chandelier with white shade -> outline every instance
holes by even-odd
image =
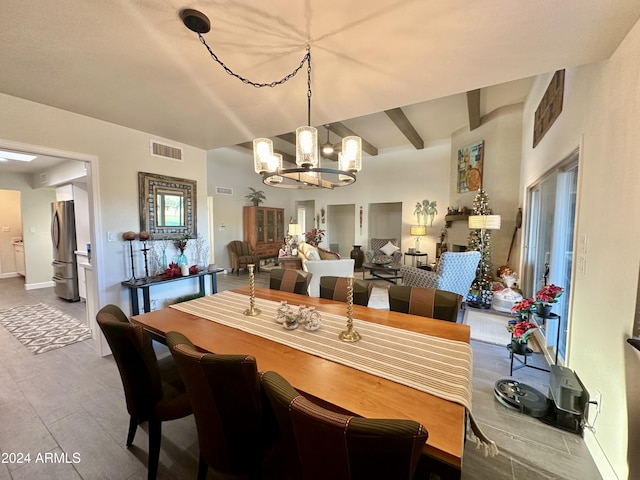
[[[318,147],[318,136],[317,129],[311,125],[311,50],[308,46],[306,53],[296,68],[280,80],[267,83],[257,83],[240,76],[227,67],[210,48],[202,35],[210,30],[210,21],[203,13],[190,9],[185,9],[180,12],[180,17],[186,27],[198,34],[200,41],[207,49],[213,60],[220,64],[227,73],[254,87],[274,87],[285,83],[299,72],[306,63],[307,67],[307,125],[296,128],[296,167],[285,168],[282,155],[274,151],[273,142],[268,138],[258,138],[253,140],[254,171],[262,176],[263,183],[274,187],[299,189],[326,188],[331,189],[352,184],[356,179],[355,173],[362,169],[362,142],[359,136],[348,136],[343,138],[341,151],[338,155],[338,168],[322,167]]]

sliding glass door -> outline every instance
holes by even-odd
[[[577,150],[557,167],[550,171],[537,182],[528,189],[529,211],[523,283],[525,296],[533,296],[543,285],[553,283],[565,289],[564,293],[552,310],[562,318],[560,324],[550,322],[547,329],[541,329],[546,341],[547,347],[554,353],[557,348],[559,359],[564,360],[566,353],[568,316],[573,266],[573,254],[578,173],[578,154]],[[558,345],[555,344],[559,327]]]

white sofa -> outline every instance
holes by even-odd
[[[309,296],[316,297],[320,297],[320,278],[323,276],[340,276],[342,277],[354,274],[355,259],[347,259],[321,260],[302,260],[303,270],[312,274],[312,277],[308,288]]]

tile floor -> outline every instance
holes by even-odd
[[[90,340],[34,356],[0,326],[0,434],[0,455],[31,453],[31,463],[0,462],[0,480],[79,479],[146,479],[147,437],[146,426],[139,428],[132,449],[126,449],[124,445],[128,421],[120,379],[112,357],[100,358],[93,352]],[[496,380],[508,377],[509,359],[505,347],[471,341],[474,353],[473,394],[474,413],[485,433],[497,442],[500,452],[499,457],[487,458],[469,441],[465,447],[462,480],[601,479],[580,436],[548,426],[535,419],[506,408],[493,398],[493,387]],[[192,417],[164,423],[159,479],[195,479],[198,453],[196,429]],[[0,279],[0,308],[45,302],[84,322],[84,304],[67,302],[56,297],[50,288],[25,292],[21,278]],[[547,394],[548,374],[531,369],[522,369],[513,373],[515,378]],[[218,275],[219,291],[247,284],[247,275],[243,272],[239,275]],[[257,274],[256,286],[268,286],[268,273]],[[376,289],[379,298],[383,298],[383,290]]]

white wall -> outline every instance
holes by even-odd
[[[253,172],[253,159],[251,151],[232,148],[215,149],[208,152],[208,185],[209,195],[213,197],[214,210],[213,214],[215,234],[215,244],[214,253],[217,266],[230,270],[230,262],[227,250],[227,246],[232,240],[243,240],[243,206],[248,206],[253,204],[244,198],[249,192],[249,186],[265,192],[266,199],[262,206],[284,208],[285,223],[288,223],[290,217],[295,215],[289,191],[270,187],[263,184],[260,176]],[[216,194],[216,187],[228,187],[233,189],[233,195]]]
[[[576,146],[581,145],[576,239],[585,235],[588,249],[584,255],[586,268],[584,274],[574,271],[573,290],[568,338],[568,366],[576,372],[590,393],[602,392],[602,407],[595,424],[595,431],[586,431],[585,438],[605,478],[640,478],[640,459],[637,453],[640,447],[640,353],[625,343],[625,339],[632,335],[636,305],[640,252],[635,244],[640,236],[640,223],[637,218],[637,206],[640,202],[638,155],[640,148],[640,24],[636,24],[610,60],[566,71],[564,104],[562,113],[535,149],[531,147],[534,113],[552,74],[539,78],[525,107],[523,133],[523,164],[521,192],[543,173],[573,150]]]

